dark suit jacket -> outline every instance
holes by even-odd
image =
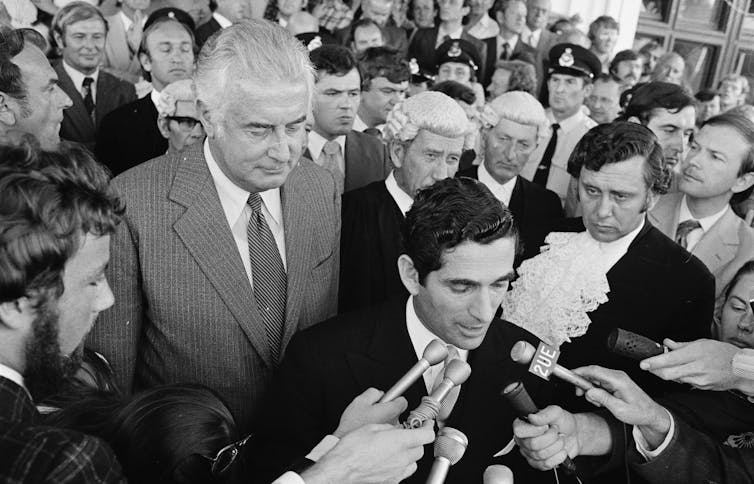
[[[486,46],[487,54],[483,80],[482,83],[484,87],[488,86],[494,73],[496,64],[501,54],[497,50],[498,36],[488,38],[483,40]],[[518,59],[535,64],[537,53],[535,49],[527,44],[519,37],[517,42],[510,57],[516,59]]]
[[[126,483],[121,467],[111,450],[105,443],[97,438],[76,432],[37,424],[39,414],[31,399],[25,390],[10,380],[0,377],[0,482],[9,483],[80,483],[85,484]]]
[[[59,84],[62,90],[69,96],[73,103],[71,107],[64,110],[64,116],[60,129],[60,138],[67,140],[82,143],[92,152],[95,148],[96,132],[105,116],[117,108],[136,100],[135,90],[133,85],[101,70],[98,75],[96,86],[96,98],[94,113],[94,120],[87,113],[80,90],[75,86],[63,67],[62,62],[57,62],[54,67],[59,79]]]
[[[225,399],[243,432],[248,432],[277,362],[273,361],[263,323],[254,299],[253,292],[203,154],[202,142],[181,153],[162,156],[116,178],[112,183],[128,207],[126,217],[111,241],[111,258],[108,274],[117,303],[100,316],[100,322],[91,333],[88,344],[111,362],[120,387],[127,391],[166,383],[197,382],[213,388]],[[287,274],[287,298],[283,348],[295,332],[336,314],[340,226],[340,201],[332,174],[302,158],[281,188]]]
[[[345,148],[345,182],[344,191],[347,192],[364,186],[372,182],[385,179],[389,174],[392,168],[386,146],[374,136],[352,130],[346,135]],[[304,157],[312,159],[312,155],[307,148],[304,152]]]
[[[222,29],[220,25],[213,16],[210,20],[198,27],[195,32],[195,38],[197,46],[200,50],[204,43],[216,32]]]
[[[518,176],[510,200],[509,208],[513,215],[518,228],[523,249],[522,254],[517,258],[515,266],[518,267],[523,260],[539,255],[539,250],[544,241],[542,226],[549,225],[552,221],[563,217],[563,210],[559,197],[553,192]],[[469,169],[457,172],[456,177],[468,177],[478,180],[478,166],[474,165]]]
[[[370,307],[397,296],[409,296],[398,274],[397,261],[401,253],[401,226],[404,216],[388,191],[384,181],[376,181],[364,187],[354,190],[343,195],[343,207],[341,241],[341,265],[339,291],[339,313],[344,313],[356,309]]]
[[[159,131],[157,124],[158,112],[149,94],[142,98],[122,106],[108,114],[102,121],[96,141],[95,154],[100,162],[108,166],[115,176],[146,161],[164,154],[168,147],[168,142]]]
[[[420,28],[414,33],[408,49],[408,58],[416,58],[419,66],[425,69],[429,72],[437,72],[437,64],[436,45],[439,27],[431,27],[429,28]],[[488,52],[485,42],[474,37],[463,31],[461,39],[468,41],[476,47],[481,60],[481,65],[476,73],[476,77],[479,82],[487,77],[486,69]]]
[[[682,389],[678,384],[666,382],[639,368],[636,361],[609,353],[606,344],[608,335],[614,328],[622,328],[645,336],[660,343],[666,337],[678,341],[689,341],[709,336],[714,304],[714,278],[702,262],[653,227],[648,220],[631,245],[626,253],[607,273],[609,286],[608,301],[589,314],[591,322],[587,333],[561,346],[560,364],[568,368],[595,364],[624,371],[649,394],[654,397]],[[564,405],[574,408],[588,408],[583,401],[571,396],[574,392],[561,391]]]
[[[406,327],[406,299],[397,299],[380,306],[336,317],[294,337],[265,406],[256,440],[254,482],[269,483],[299,455],[305,455],[327,434],[337,428],[342,412],[355,397],[370,387],[386,390],[418,361]],[[509,382],[522,381],[534,400],[543,407],[548,398],[549,384],[527,372],[526,367],[513,363],[509,357],[511,346],[521,339],[538,345],[536,337],[511,323],[495,319],[479,348],[469,353],[468,361],[472,370],[470,378],[461,388],[459,398],[446,424],[465,433],[470,443],[461,461],[450,469],[446,483],[480,483],[486,467],[492,463],[492,456],[506,446],[512,437],[513,410],[499,394]],[[520,482],[554,482],[552,473],[532,472],[541,480],[528,480],[523,477],[531,470],[515,451],[505,456],[507,464],[512,465]],[[408,401],[408,409],[401,418],[401,422],[427,393],[424,380],[420,379],[403,395]],[[403,483],[424,483],[433,459],[431,446],[427,446],[417,472]]]

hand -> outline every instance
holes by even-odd
[[[367,424],[377,424],[384,423],[397,424],[397,420],[399,416],[407,407],[407,402],[405,398],[401,397],[397,398],[391,402],[385,403],[378,403],[384,392],[378,390],[373,388],[369,388],[350,403],[342,413],[338,427],[332,435],[341,438],[347,434]]]
[[[709,339],[702,339],[690,342],[678,343],[666,338],[663,343],[673,351],[646,359],[640,363],[640,367],[665,380],[671,380],[690,384],[698,388],[706,390],[727,390],[735,387],[739,379],[732,372],[732,358],[740,349],[731,344]]]
[[[529,423],[517,418],[513,424],[514,439],[519,446],[522,454],[531,466],[540,470],[548,470],[558,466],[568,457],[578,456],[580,448],[577,424],[574,415],[557,406],[549,406],[537,413],[528,416]]]
[[[342,484],[363,484],[391,482],[399,482],[414,473],[417,467],[416,463],[423,455],[423,446],[434,441],[433,421],[427,421],[423,427],[416,429],[404,429],[385,424],[373,424],[362,427],[348,434],[316,464],[306,471],[301,476],[307,484],[337,483]]]
[[[650,397],[623,372],[604,368],[597,366],[586,366],[573,371],[579,375],[586,378],[599,387],[588,390],[585,394],[586,399],[597,406],[606,408],[619,420],[627,424],[637,426],[651,447],[656,448],[661,444],[670,428],[670,417],[667,411]]]

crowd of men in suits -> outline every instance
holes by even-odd
[[[85,2],[69,3],[54,14],[50,33],[61,59],[50,64],[45,39],[33,30],[0,26],[0,478],[9,482],[123,482],[149,443],[125,449],[108,423],[84,421],[67,427],[49,425],[37,407],[72,389],[88,353],[99,355],[113,381],[106,386],[87,380],[99,393],[120,389],[119,398],[176,383],[198,384],[217,395],[244,439],[216,443],[208,455],[191,450],[154,482],[192,482],[192,466],[206,467],[216,481],[293,483],[426,482],[433,466],[432,443],[454,428],[464,433],[468,446],[444,482],[482,482],[485,468],[505,464],[520,482],[691,482],[745,482],[754,478],[751,409],[754,387],[754,229],[748,203],[754,186],[754,114],[744,102],[749,86],[744,77],[727,76],[713,95],[698,101],[683,86],[662,80],[641,83],[647,53],[613,52],[619,25],[602,16],[584,33],[549,31],[549,0],[447,0],[407,4],[409,19],[389,0],[365,0],[357,10],[337,0],[311,6],[279,0],[262,20],[251,19],[247,2],[218,0],[211,14],[194,1],[149,12],[149,1],[126,0],[112,16]],[[559,362],[589,382],[577,394],[569,383],[539,378],[510,356],[518,342],[558,348]],[[639,362],[611,352],[605,341],[620,328],[662,344],[665,352]],[[445,384],[458,359],[471,375],[446,393],[423,425],[398,427]],[[396,395],[385,394],[436,339],[447,355]],[[500,391],[521,382],[541,410],[520,415]],[[52,400],[45,412],[66,412],[64,400]]]

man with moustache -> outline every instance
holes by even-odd
[[[643,66],[642,60],[637,53],[632,50],[624,50],[617,53],[610,64],[609,72],[621,84],[621,91],[631,88],[637,84],[641,78]]]
[[[31,39],[27,39],[22,31],[0,25],[0,70],[3,74],[0,80],[0,142],[6,143],[28,133],[34,136],[44,149],[55,149],[60,142],[59,130],[64,116],[63,111],[71,105],[71,100],[58,85],[58,76],[38,46]]]
[[[331,172],[337,184],[340,193],[347,192],[378,180],[383,180],[388,175],[390,167],[386,149],[380,140],[374,136],[357,131],[353,128],[361,98],[361,79],[356,61],[350,51],[344,47],[336,45],[323,45],[310,53],[310,59],[316,71],[316,79],[312,107],[314,121],[304,156]]]
[[[153,88],[151,92],[142,98],[122,106],[108,114],[102,121],[96,141],[95,153],[99,161],[107,166],[115,176],[148,160],[164,154],[168,147],[167,141],[161,134],[157,126],[159,94],[165,86],[175,81],[191,77],[194,67],[194,39],[192,28],[179,19],[184,16],[190,22],[188,15],[184,13],[183,16],[170,14],[156,18],[146,26],[139,50],[139,57],[145,77],[152,83]]]
[[[97,438],[72,431],[39,425],[40,416],[33,403],[61,390],[65,378],[77,370],[83,340],[100,312],[113,305],[113,295],[104,274],[109,258],[109,241],[125,208],[108,186],[108,175],[84,148],[64,145],[59,152],[42,152],[32,139],[19,147],[0,146],[0,265],[3,269],[0,273],[0,456],[0,482],[124,483],[121,468],[109,447]]]
[[[97,8],[85,2],[72,2],[60,9],[53,19],[51,30],[57,46],[62,52],[62,60],[54,66],[60,86],[73,101],[73,105],[65,110],[60,132],[63,139],[83,143],[90,151],[94,150],[97,129],[106,115],[115,109],[134,100],[136,96],[133,85],[99,69],[103,59],[107,25],[105,19]]]

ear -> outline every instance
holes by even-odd
[[[0,124],[10,126],[14,126],[16,123],[16,115],[9,105],[9,101],[15,103],[11,97],[4,93],[0,91]]]
[[[6,328],[12,330],[22,330],[32,325],[36,311],[33,306],[33,301],[26,297],[22,297],[17,299],[0,304],[0,324]]]
[[[399,273],[402,282],[410,294],[414,296],[418,295],[421,285],[419,281],[419,276],[412,259],[407,254],[402,254],[397,261]]]
[[[645,204],[645,208],[644,208],[643,212],[646,212],[652,210],[658,201],[659,201],[660,195],[650,190],[649,191]]]
[[[751,187],[754,183],[754,172],[748,172],[738,177],[731,190],[734,193],[739,193],[744,191]]]
[[[199,115],[199,118],[204,128],[206,134],[208,138],[212,139],[216,137],[217,133],[211,113],[206,104],[201,100],[197,100],[197,111]]]
[[[159,130],[161,134],[165,139],[169,139],[170,134],[169,127],[169,121],[167,118],[163,117],[158,117],[157,121],[157,125]]]
[[[638,117],[634,116],[632,116],[628,118],[628,121],[631,122],[638,124],[642,124],[641,123]]]
[[[406,148],[405,144],[395,140],[392,140],[389,145],[389,150],[391,161],[394,167],[398,168],[402,167],[403,161],[405,156]]]
[[[144,70],[151,73],[151,60],[150,56],[146,53],[140,53],[139,56],[139,61],[141,64]]]
[[[58,32],[54,32],[53,35],[56,44],[58,48],[63,48],[64,46],[64,42],[63,38]]]

